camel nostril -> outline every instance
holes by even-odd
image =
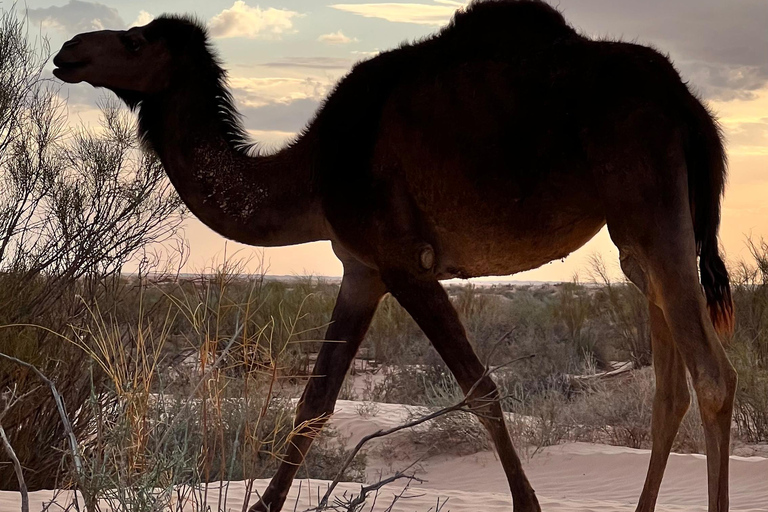
[[[71,48],[75,46],[76,46],[82,42],[82,39],[78,36],[77,36],[63,44],[62,49]]]

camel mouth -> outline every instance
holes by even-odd
[[[69,62],[63,61],[57,57],[52,63],[56,66],[53,70],[53,75],[65,82],[74,83],[82,80],[76,80],[76,72],[82,69],[88,65],[88,61],[77,61]]]
[[[70,52],[63,49],[54,58],[52,63],[55,67],[53,74],[57,77],[67,82],[67,78],[71,77],[72,73],[82,69],[89,64],[89,59],[83,58],[78,58]]]

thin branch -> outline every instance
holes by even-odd
[[[408,475],[403,472],[398,472],[393,475],[368,486],[362,486],[359,494],[350,498],[345,501],[336,497],[337,507],[343,507],[346,512],[353,512],[358,511],[361,506],[365,504],[368,496],[371,492],[377,492],[383,487],[393,482],[404,478],[409,481],[400,495],[409,487],[411,482],[416,481],[424,484],[424,480],[418,478],[414,475]],[[309,509],[304,512],[319,512],[323,510],[324,506],[322,504],[315,508]],[[396,496],[396,501],[399,496]]]
[[[402,430],[414,427],[452,412],[459,411],[468,412],[472,414],[478,415],[478,412],[474,411],[471,406],[474,402],[485,400],[487,397],[474,397],[472,396],[478,385],[488,376],[497,370],[518,361],[532,358],[536,354],[530,354],[512,360],[493,369],[487,368],[481,376],[466,393],[464,399],[452,405],[412,421],[387,429],[381,429],[362,438],[352,450],[334,479],[331,483],[323,497],[318,505],[317,509],[320,510],[327,506],[330,497],[333,491],[340,482],[345,470],[347,469],[365,444],[374,439],[388,436]],[[495,401],[499,398],[497,398],[487,401]]]
[[[25,393],[19,396],[15,396],[15,390],[13,391],[14,395],[7,403],[4,409],[0,414],[0,424],[4,418],[16,404],[24,401],[24,399],[38,391],[39,386],[35,386]]]
[[[461,402],[434,412],[428,415],[392,428],[379,430],[362,438],[352,450],[326,492],[317,508],[320,509],[327,505],[330,496],[335,488],[340,482],[344,472],[349,466],[362,448],[366,443],[374,439],[387,436],[402,430],[414,427],[454,411],[461,410],[465,410],[469,400],[466,398]]]
[[[77,440],[74,434],[70,420],[65,408],[63,398],[52,381],[33,365],[7,354],[0,352],[0,357],[4,358],[19,365],[27,368],[31,370],[50,388],[65,430],[68,439],[76,470],[78,477],[82,475],[82,463],[79,453]]]
[[[19,485],[19,489],[21,496],[21,508],[22,512],[29,512],[29,500],[27,487],[24,479],[21,465],[15,452],[9,441],[4,428],[0,424],[0,437],[1,439],[7,454],[12,461]]]

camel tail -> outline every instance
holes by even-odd
[[[711,320],[722,339],[728,340],[734,329],[734,309],[731,292],[729,275],[719,251],[718,234],[720,223],[721,201],[726,180],[727,159],[719,126],[713,116],[692,94],[689,99],[695,104],[689,107],[689,114],[693,117],[688,124],[689,128],[688,147],[686,152],[690,199],[701,279]]]

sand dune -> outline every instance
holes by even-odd
[[[630,512],[634,510],[644,478],[650,451],[583,443],[567,443],[543,449],[525,462],[527,474],[537,492],[544,511],[559,512]],[[413,483],[391,510],[395,512],[426,512],[445,502],[442,512],[511,511],[511,501],[505,478],[498,460],[490,451],[466,456],[437,456],[421,462],[419,474],[425,483]],[[706,458],[701,455],[672,454],[661,491],[657,508],[661,512],[689,511],[706,512]],[[768,458],[732,456],[731,461],[731,510],[735,512],[768,512]],[[407,417],[409,408],[395,404],[379,404],[362,417],[359,412],[360,402],[340,401],[332,424],[342,433],[350,435],[349,443],[354,444],[364,435],[399,424]],[[317,496],[327,488],[328,482],[300,480],[294,483],[286,510],[303,510],[317,503]],[[393,494],[402,491],[403,483],[393,483],[379,494],[375,507],[366,506],[365,511],[384,511],[391,505]],[[231,482],[228,491],[228,510],[240,510],[245,487],[243,482]],[[0,493],[0,512],[20,510],[18,493]],[[401,436],[397,449],[401,456],[394,468],[411,457],[417,457],[420,447],[407,447],[407,437]],[[389,462],[373,454],[369,461],[368,480],[374,480],[378,471],[388,469]],[[50,500],[53,491],[41,491],[30,494],[32,510],[40,510],[42,502]],[[359,492],[360,484],[346,483],[339,486],[338,494]],[[209,490],[209,503],[215,511],[219,490],[213,485]],[[269,481],[256,481],[256,489],[263,490]],[[189,503],[185,510],[195,510]]]

